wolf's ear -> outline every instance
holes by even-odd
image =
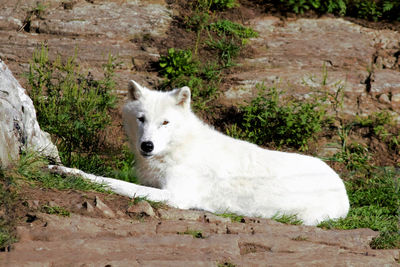
[[[134,80],[130,80],[128,84],[128,90],[129,98],[132,100],[138,100],[143,94],[143,90],[144,90],[142,86],[141,86],[136,82]]]
[[[176,93],[177,101],[177,105],[184,107],[186,110],[186,108],[190,108],[191,95],[190,88],[186,86],[183,87],[177,90],[177,95]]]

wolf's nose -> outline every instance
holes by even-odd
[[[142,142],[141,145],[141,150],[144,152],[148,153],[152,151],[153,151],[154,147],[154,146],[153,142],[149,141],[144,141],[146,142]]]

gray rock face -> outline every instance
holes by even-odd
[[[51,142],[49,134],[41,130],[36,118],[36,113],[32,101],[14,77],[3,61],[0,60],[0,166],[5,167],[19,158],[20,152],[26,150],[34,150],[47,157],[51,158],[52,160],[59,161],[58,151],[55,145]]]

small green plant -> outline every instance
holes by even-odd
[[[185,76],[191,76],[197,72],[197,62],[193,60],[192,56],[192,52],[189,50],[175,50],[174,48],[170,48],[167,55],[161,57],[159,61],[159,72],[165,77],[171,80],[174,80],[180,77]]]
[[[345,165],[348,170],[359,170],[364,169],[369,167],[368,161],[370,160],[370,157],[368,149],[366,146],[358,143],[351,143],[353,144],[343,146],[341,151],[337,153],[331,158],[329,160],[342,163]]]
[[[304,222],[300,219],[299,220],[295,214],[291,215],[283,214],[276,213],[271,219],[281,223],[293,225],[300,225]]]
[[[71,166],[72,158],[75,153],[81,154],[92,155],[99,147],[103,140],[101,136],[102,131],[110,124],[111,118],[109,114],[109,110],[114,107],[116,97],[111,92],[114,88],[115,84],[113,80],[115,64],[114,63],[115,59],[110,55],[107,64],[103,64],[104,74],[103,80],[96,80],[89,74],[82,73],[75,62],[75,57],[68,58],[64,63],[60,56],[54,61],[49,60],[47,47],[42,47],[41,49],[34,52],[33,59],[30,65],[28,76],[28,81],[31,87],[30,95],[33,101],[36,110],[39,123],[43,129],[51,134],[57,139],[56,143],[59,149],[60,155],[64,164]]]
[[[384,231],[385,232],[380,232],[380,235],[376,237],[372,240],[370,244],[371,248],[376,249],[385,249],[400,248],[400,233]]]
[[[194,238],[204,239],[204,237],[202,233],[202,231],[194,230],[187,229],[186,231],[182,232],[178,232],[178,234],[185,235],[190,235]]]
[[[217,51],[218,54],[223,67],[226,68],[231,67],[235,65],[233,61],[233,59],[237,57],[238,56],[241,49],[241,46],[237,44],[237,43],[233,37],[224,36],[220,39],[215,40],[212,38],[206,42],[208,46],[212,49]]]
[[[44,205],[43,207],[42,205],[41,211],[48,214],[53,214],[65,217],[69,217],[70,216],[70,212],[63,207],[57,206],[52,206]]]
[[[242,40],[250,38],[257,37],[258,35],[259,34],[252,29],[237,23],[235,23],[229,20],[218,20],[218,21],[209,25],[209,28],[220,36],[232,36]]]
[[[310,139],[314,137],[316,133],[320,132],[323,126],[326,112],[323,105],[324,99],[317,97],[311,100],[299,101],[295,100],[285,103],[281,102],[280,97],[282,93],[274,87],[268,89],[263,85],[257,85],[259,95],[246,105],[240,107],[243,119],[241,124],[229,130],[231,133],[240,134],[250,141],[260,145],[264,145],[270,143],[280,146],[284,145],[305,150],[308,148],[307,144]],[[242,130],[237,130],[238,126]]]
[[[377,137],[381,140],[385,141],[386,138],[391,135],[388,130],[388,128],[394,125],[393,115],[387,111],[383,111],[381,112],[376,112],[366,117],[363,117],[357,116],[355,122],[361,126],[362,127],[368,128],[371,135],[375,135]]]
[[[224,213],[220,214],[215,214],[224,218],[230,218],[232,222],[244,222],[244,218],[243,216],[232,213]]]
[[[137,176],[133,164],[134,166],[134,155],[128,148],[124,147],[120,156],[114,160],[115,164],[115,166],[111,172],[109,174],[110,177],[113,177],[117,179],[137,184],[138,182]]]

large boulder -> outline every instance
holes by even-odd
[[[36,113],[32,101],[26,93],[26,91],[14,77],[4,62],[0,58],[0,166],[4,168],[8,166],[14,161],[18,159],[21,152],[27,150],[33,150],[49,158],[54,161],[59,162],[58,149],[51,141],[49,134],[41,130],[36,118]]]

